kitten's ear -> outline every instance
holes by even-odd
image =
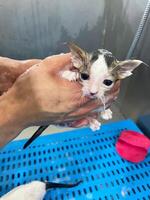
[[[120,61],[116,68],[116,72],[117,72],[118,79],[123,79],[127,77],[132,75],[132,71],[142,64],[143,62],[139,60],[127,60],[125,61]]]
[[[85,60],[87,53],[86,51],[82,49],[78,46],[72,42],[70,42],[69,41],[68,46],[71,52],[72,56],[72,62],[74,66],[74,67],[79,68],[83,65],[83,61]]]

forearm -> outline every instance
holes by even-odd
[[[9,69],[9,71],[13,71],[12,70],[14,71],[16,75],[24,73],[25,71],[35,64],[39,63],[42,60],[40,59],[35,59],[21,60],[17,60],[5,57],[0,57],[0,70],[3,69],[3,70],[5,69]]]
[[[21,109],[20,105],[16,103],[11,95],[11,91],[9,94],[7,91],[7,93],[0,97],[0,147],[2,147],[17,136],[23,129],[22,116]]]
[[[28,69],[34,65],[40,62],[42,60],[38,59],[22,60],[17,60],[4,57],[0,57],[0,95],[1,95],[9,89],[14,83],[18,77],[22,74]]]

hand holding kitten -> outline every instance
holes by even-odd
[[[81,89],[83,86],[76,82],[69,82],[68,80],[62,79],[59,75],[60,71],[65,68],[71,68],[71,54],[64,54],[62,55],[51,56],[46,58],[37,64],[33,66],[19,77],[10,89],[5,94],[0,97],[0,109],[1,113],[0,126],[1,130],[0,139],[0,146],[2,146],[10,141],[18,135],[23,129],[33,125],[42,125],[53,124],[62,122],[72,122],[76,120],[84,119],[87,115],[89,116],[92,111],[98,107],[102,107],[102,103],[96,99],[91,100],[87,97],[83,97]],[[106,99],[106,104],[110,104],[115,99],[119,92],[120,84],[116,83],[112,89],[112,90],[108,92]]]

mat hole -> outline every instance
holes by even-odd
[[[124,173],[125,172],[123,168],[121,168],[122,172]]]
[[[116,194],[117,199],[120,199],[118,194]]]
[[[113,160],[112,162],[115,167],[116,164]]]
[[[88,181],[89,183],[89,177],[86,176],[85,178],[87,183]]]
[[[9,187],[6,183],[5,189],[6,188],[7,191]]]
[[[91,175],[91,178],[94,182],[94,177],[95,176]]]
[[[141,172],[140,174],[142,177],[143,179],[144,177],[144,176]]]
[[[111,185],[114,186],[114,182],[112,181],[111,180]]]
[[[81,195],[81,191],[79,190],[78,189],[78,194]]]
[[[69,148],[68,144],[66,147],[67,151]]]
[[[13,164],[12,167],[12,169],[15,169],[15,164]]]
[[[96,170],[96,166],[94,165],[93,164],[93,169]]]
[[[122,183],[125,183],[123,179],[121,178]]]
[[[55,175],[58,177],[56,178],[60,178],[60,174]]]
[[[18,169],[21,165],[21,163],[18,163]]]
[[[73,197],[75,197],[75,192],[73,190],[72,193]]]
[[[134,182],[135,180],[135,179],[132,175],[131,177]]]
[[[150,190],[150,185],[148,184],[147,185],[147,186]]]
[[[14,155],[13,160],[13,161],[17,159],[16,158]]]
[[[135,194],[136,194],[135,190],[133,189],[135,188],[132,188],[132,192]]]
[[[146,190],[146,189],[144,185],[142,185],[142,187],[144,190],[145,192]]]
[[[115,175],[114,171],[111,171],[113,175]]]
[[[111,154],[109,153],[108,154],[108,155],[111,159]]]
[[[102,164],[106,169],[106,167],[105,163],[102,163]]]
[[[31,161],[29,161],[28,164],[31,165]]]
[[[12,179],[14,179],[15,178],[15,174],[12,174]]]
[[[3,180],[3,176],[0,176],[0,182],[4,181]]]
[[[150,175],[146,172],[145,171],[146,176],[148,176]]]
[[[44,149],[43,154],[46,154],[46,151]]]
[[[138,175],[136,174],[137,179],[139,180],[140,179]]]
[[[9,179],[9,175],[6,175],[6,181],[10,180]]]
[[[87,192],[85,188],[83,190],[85,195],[86,193],[87,195]]]
[[[120,184],[118,180],[117,179],[116,182],[119,186]]]
[[[32,175],[32,171],[30,169],[28,174],[29,174],[30,177]]]
[[[64,198],[62,193],[61,196],[61,200],[65,199]]]
[[[92,187],[89,187],[90,192],[92,193],[93,191],[92,192]]]
[[[101,173],[102,177],[105,178],[105,177],[104,173]]]
[[[7,161],[9,162],[10,161],[10,157],[8,157]]]
[[[127,176],[126,179],[129,183],[130,181],[128,177]]]
[[[96,185],[94,186],[96,191],[98,191],[98,187]]]
[[[110,176],[110,173],[108,172],[106,172],[107,176]]]

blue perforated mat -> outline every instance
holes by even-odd
[[[76,200],[84,200],[88,199],[95,200],[115,200],[119,199],[136,200],[150,200],[150,155],[142,162],[138,164],[134,164],[120,158],[115,149],[115,143],[121,131],[127,129],[139,131],[135,124],[129,120],[102,126],[101,131],[93,132],[86,128],[63,133],[40,137],[28,148],[26,150],[22,150],[25,140],[14,142],[7,145],[4,149],[0,151],[0,196],[7,192],[16,186],[36,179],[39,180],[45,180],[59,182],[73,182],[81,179],[84,181],[79,186],[71,189],[62,189],[50,190],[45,197],[46,200]]]

